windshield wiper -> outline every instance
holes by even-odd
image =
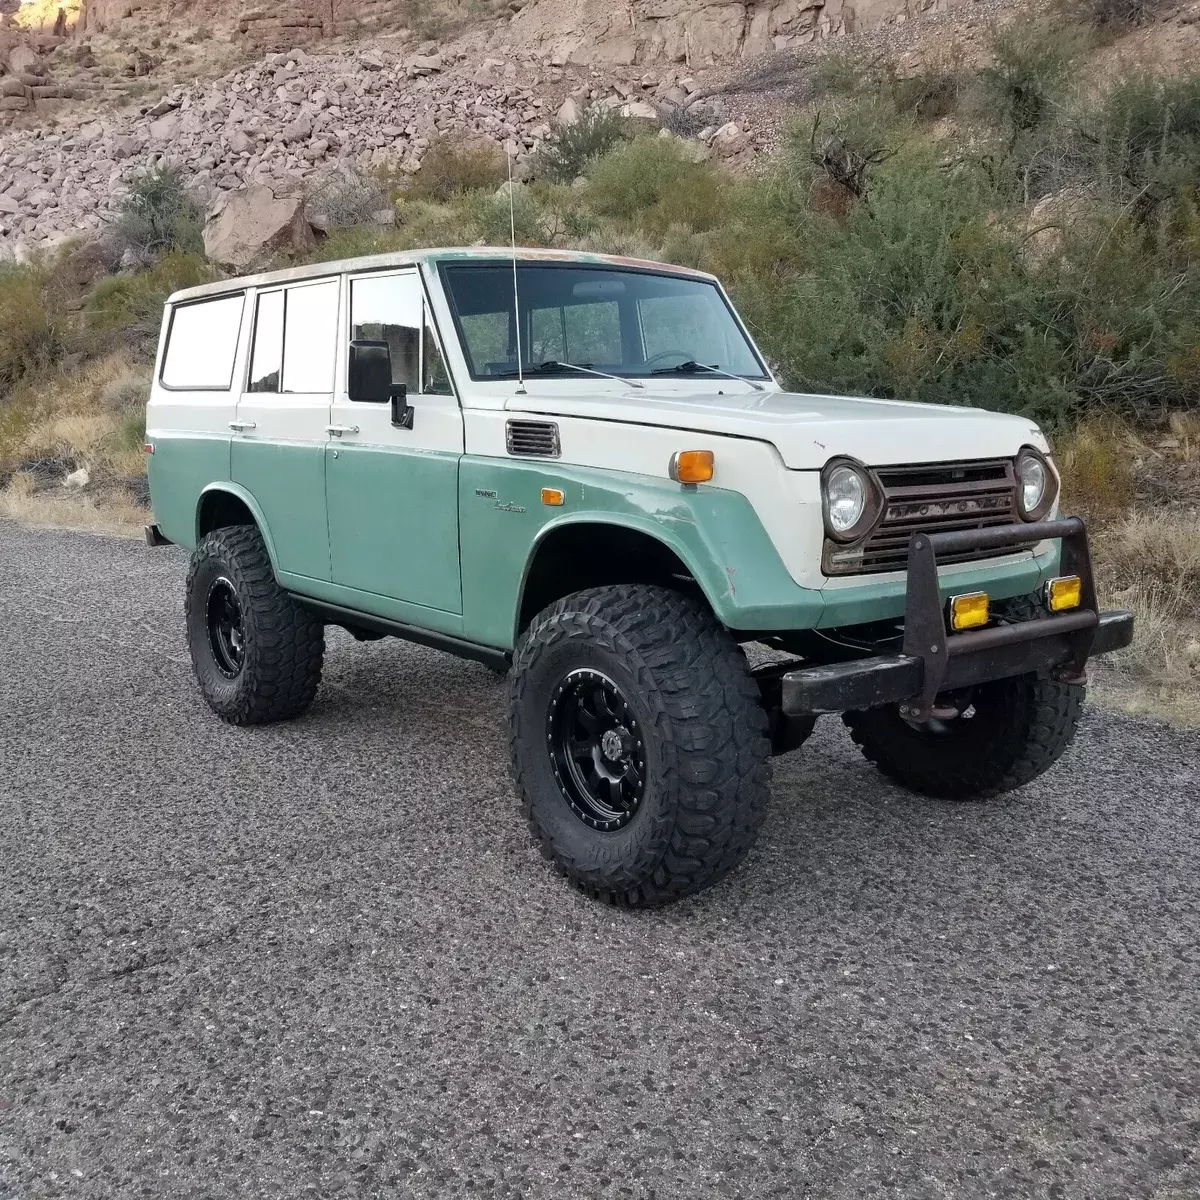
[[[747,383],[756,391],[763,391],[762,385],[745,377],[722,370],[716,366],[702,364],[694,360],[688,360],[674,366],[651,370],[650,375],[659,376],[675,374],[695,374],[701,372],[712,373],[722,377]]]
[[[635,388],[644,388],[644,384],[637,380],[616,375],[586,366],[555,360],[547,360],[540,363],[525,366],[524,374],[528,375],[557,373],[565,370],[576,371],[624,383]],[[497,373],[493,378],[519,378],[519,372],[513,369]]]

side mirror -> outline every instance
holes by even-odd
[[[381,341],[355,340],[350,342],[349,375],[348,395],[352,402],[385,403],[389,400],[392,386],[391,358],[388,343]]]
[[[373,340],[352,340],[350,346],[348,395],[352,402],[391,403],[391,422],[395,427],[412,429],[414,411],[407,401],[407,385],[403,383],[393,384],[390,348],[388,342]]]

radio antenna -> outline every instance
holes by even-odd
[[[508,172],[508,200],[510,212],[510,244],[512,256],[514,300],[514,319],[516,331],[517,369],[518,382],[517,394],[528,394],[523,379],[521,332],[515,235],[514,187],[512,172],[512,156],[507,143],[505,147]]]

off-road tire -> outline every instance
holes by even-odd
[[[770,778],[767,719],[742,650],[706,609],[694,600],[660,587],[617,585],[576,592],[538,614],[518,644],[509,676],[509,738],[512,776],[533,835],[544,853],[578,888],[608,903],[639,908],[664,904],[707,888],[736,867],[752,847],[764,816]],[[643,800],[627,826],[616,832],[600,832],[577,817],[556,781],[547,734],[552,695],[565,676],[582,668],[603,672],[622,690],[645,737],[646,768]]]
[[[975,716],[954,723],[950,732],[941,734],[916,728],[901,717],[896,705],[843,713],[843,720],[864,756],[888,776],[913,791],[936,798],[958,800],[985,799],[1030,783],[1056,762],[1073,740],[1081,715],[1086,688],[1026,674],[978,686],[974,693]]]
[[[186,586],[186,620],[188,640],[195,673],[206,702],[221,719],[234,725],[252,725],[286,720],[298,716],[310,706],[319,686],[324,648],[324,623],[289,597],[277,584],[262,536],[255,526],[231,526],[212,531],[201,540],[191,557]],[[213,581],[222,578],[229,580],[236,595],[244,628],[244,658],[240,671],[232,679],[220,670],[210,642],[206,609]]]

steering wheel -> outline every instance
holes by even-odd
[[[657,353],[644,360],[647,367],[661,359],[671,356],[676,356],[680,357],[682,361],[691,361],[694,357],[693,353],[674,349],[669,349]]]

